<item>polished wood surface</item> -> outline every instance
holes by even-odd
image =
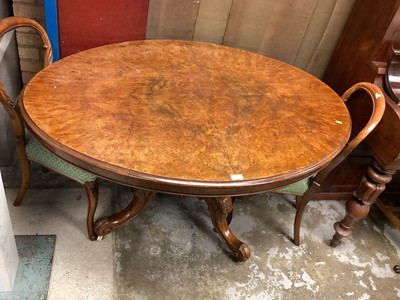
[[[273,189],[313,174],[335,157],[343,148],[349,136],[350,124],[348,111],[338,95],[320,81],[308,74],[284,63],[255,54],[232,48],[209,44],[179,41],[143,41],[117,44],[97,48],[74,55],[51,65],[33,78],[24,91],[21,109],[27,125],[47,147],[63,158],[103,177],[141,188],[181,194],[206,195],[227,195],[246,194]]]
[[[94,226],[99,239],[139,214],[158,191],[199,196],[206,201],[215,229],[233,253],[234,258],[243,261],[250,257],[250,248],[233,234],[228,223],[233,208],[230,196],[249,194],[278,188],[314,174],[339,154],[349,139],[351,124],[348,110],[338,95],[316,78],[287,64],[257,54],[218,45],[183,41],[159,41],[153,40],[109,45],[78,53],[53,64],[36,75],[26,87],[21,97],[20,108],[26,124],[37,138],[59,156],[102,177],[136,188],[131,203],[117,214],[98,219]]]

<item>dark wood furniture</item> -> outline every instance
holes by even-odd
[[[326,185],[322,188],[317,198],[322,199],[341,199],[348,200],[346,204],[346,217],[335,225],[337,232],[336,239],[336,245],[343,236],[351,236],[351,227],[355,221],[367,215],[371,204],[375,203],[378,196],[383,198],[390,195],[400,197],[399,181],[395,179],[391,185],[386,186],[392,179],[393,174],[400,168],[400,110],[397,104],[388,94],[384,83],[387,63],[393,53],[392,49],[393,39],[400,25],[400,1],[396,0],[379,1],[373,0],[358,0],[355,4],[323,78],[323,80],[337,92],[341,93],[353,84],[360,81],[372,82],[381,87],[385,94],[386,104],[386,110],[382,120],[364,146],[359,148],[354,155],[344,162],[328,180]],[[365,111],[360,111],[359,116],[363,117]],[[386,189],[385,193],[380,194]]]
[[[314,200],[314,194],[318,192],[331,172],[350,155],[361,142],[372,133],[381,120],[385,110],[385,100],[382,91],[375,85],[370,83],[362,82],[356,84],[347,90],[341,97],[349,109],[352,118],[352,129],[351,138],[340,154],[336,157],[314,177],[296,183],[283,189],[286,193],[290,193],[296,195],[296,212],[294,226],[294,244],[300,245],[300,229],[302,217],[306,206],[310,200]],[[371,114],[366,120],[358,118],[358,110],[370,110]],[[360,100],[359,95],[367,96],[367,102]],[[299,186],[305,185],[300,189]]]
[[[165,41],[149,40],[108,45],[69,56],[49,66],[36,75],[28,84],[21,96],[20,109],[27,126],[46,147],[62,158],[101,177],[136,188],[132,202],[118,214],[96,220],[95,229],[100,238],[131,219],[143,210],[156,192],[198,196],[206,201],[215,228],[238,260],[246,260],[250,254],[249,246],[235,237],[225,218],[232,210],[231,196],[251,194],[276,189],[310,176],[318,171],[339,154],[348,141],[350,130],[349,112],[342,100],[334,91],[311,75],[284,63],[253,53],[220,45],[183,41]]]

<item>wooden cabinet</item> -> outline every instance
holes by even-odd
[[[400,0],[357,0],[352,11],[323,77],[323,81],[333,88],[337,93],[341,94],[354,83],[362,81],[372,82],[381,87],[385,94],[386,108],[384,116],[381,122],[365,143],[334,172],[316,198],[321,199],[351,199],[354,191],[359,187],[360,181],[369,181],[374,191],[370,191],[370,195],[357,199],[367,205],[374,203],[378,194],[380,199],[397,198],[400,204],[400,178],[397,174],[386,187],[386,191],[382,192],[390,178],[400,167],[400,108],[394,100],[389,96],[384,84],[387,62],[393,54],[392,45],[395,34],[400,26]],[[371,166],[371,161],[374,161],[373,172],[367,167]],[[365,112],[359,111],[360,118]],[[358,191],[365,194],[365,191]]]

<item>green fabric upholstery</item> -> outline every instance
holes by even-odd
[[[289,194],[299,196],[303,196],[309,187],[314,177],[315,176],[310,176],[312,177],[309,177],[294,183],[281,189],[275,191],[278,193],[287,194]]]
[[[96,176],[95,175],[77,167],[63,160],[52,153],[40,143],[28,132],[26,135],[26,152],[29,160],[39,163],[47,168],[67,177],[82,184],[86,182],[92,182],[96,180]]]

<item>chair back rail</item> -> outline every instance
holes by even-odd
[[[21,115],[17,112],[16,107],[17,105],[10,98],[5,91],[2,83],[0,81],[0,102],[3,106],[10,118],[14,130],[15,138],[18,146],[18,142],[24,141],[25,138],[23,121]]]
[[[383,94],[381,90],[375,85],[371,83],[365,82],[361,82],[354,85],[347,90],[342,96],[343,101],[347,103],[347,102],[355,92],[360,91],[366,93],[371,101],[372,109],[370,117],[367,123],[357,132],[352,133],[353,138],[351,138],[339,155],[330,162],[323,170],[318,173],[313,182],[320,185],[334,168],[338,166],[367,136],[371,133],[378,124],[382,118],[383,114],[385,110],[385,99]]]
[[[384,113],[386,104],[384,96],[381,90],[374,84],[366,82],[360,82],[349,88],[342,96],[342,98],[350,112],[352,123],[352,133],[348,142],[342,151],[325,167],[319,172],[308,186],[308,188],[302,196],[296,196],[296,212],[294,226],[294,245],[300,245],[300,230],[301,222],[307,203],[313,199],[313,195],[317,192],[330,172],[346,159],[355,149],[376,127],[382,118]],[[363,117],[367,114],[360,115],[360,105],[363,110],[368,109],[370,113],[369,117]],[[359,97],[358,93],[364,93],[368,97]],[[333,243],[331,245],[338,245]]]
[[[28,18],[12,16],[2,19],[0,23],[0,37],[12,30],[26,27],[34,29],[38,33],[42,40],[44,53],[44,67],[45,67],[52,63],[53,57],[51,43],[44,28],[36,21]],[[26,161],[25,138],[24,124],[18,109],[18,98],[14,102],[7,94],[2,83],[0,81],[0,101],[10,118],[14,130],[17,152],[22,162]]]
[[[51,44],[49,39],[45,30],[39,23],[34,20],[28,18],[12,16],[13,17],[8,17],[1,20],[0,25],[0,36],[1,36],[10,31],[18,28],[25,27],[31,28],[35,30],[40,36],[43,42],[44,56],[44,67],[45,67],[52,63],[53,59],[53,54]]]

